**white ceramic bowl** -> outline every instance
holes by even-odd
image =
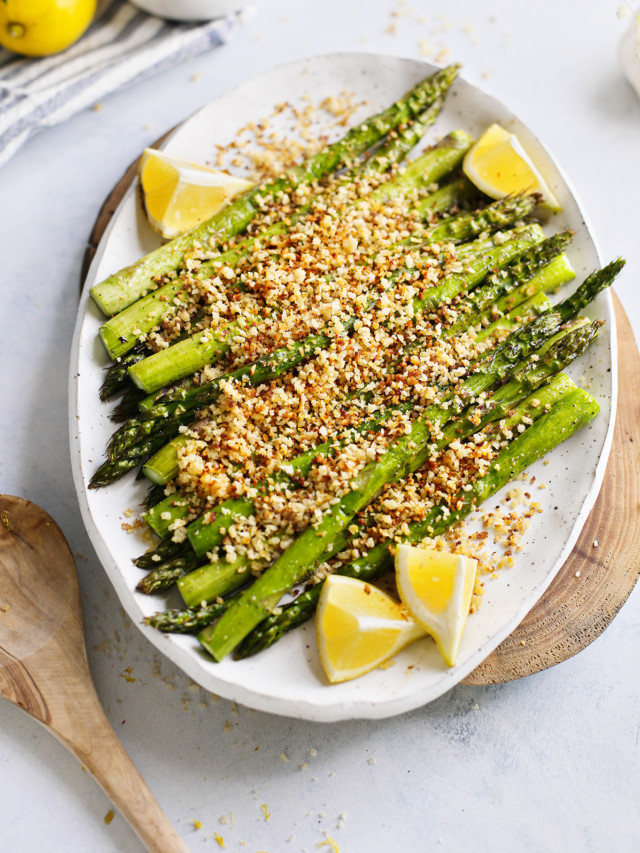
[[[130,0],[133,4],[144,11],[156,16],[172,20],[191,21],[205,21],[212,20],[237,11],[246,5],[246,0]]]

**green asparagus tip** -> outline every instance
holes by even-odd
[[[588,276],[572,295],[553,308],[559,313],[563,320],[575,316],[601,292],[612,285],[615,279],[625,265],[625,259],[618,258],[604,267]]]
[[[120,460],[113,460],[107,459],[98,469],[94,474],[89,483],[89,489],[96,489],[109,485],[132,469],[137,466],[140,460],[128,460],[124,459]]]
[[[160,485],[152,484],[149,488],[145,496],[139,505],[145,510],[149,510],[162,500],[164,497],[164,485]]]
[[[151,571],[143,578],[139,582],[136,587],[137,591],[146,595],[154,595],[165,591],[175,584],[176,581],[192,567],[190,561],[180,560],[174,560],[159,568]]]
[[[102,468],[105,466],[101,466],[91,479],[89,483],[89,489],[97,489],[108,485],[112,482],[111,477],[103,476]]]
[[[611,262],[608,266],[616,277],[619,274],[625,265],[626,261],[623,257],[619,257]]]

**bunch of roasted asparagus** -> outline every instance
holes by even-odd
[[[167,244],[92,288],[92,298],[109,317],[99,332],[113,363],[103,386],[103,399],[123,394],[115,415],[127,419],[109,441],[106,460],[91,479],[92,488],[106,485],[139,465],[153,484],[144,518],[162,541],[134,562],[149,572],[137,588],[150,595],[177,586],[187,609],[165,611],[147,621],[162,631],[192,631],[217,661],[235,650],[237,657],[254,654],[312,616],[323,577],[286,603],[286,594],[323,568],[370,581],[390,568],[395,541],[419,542],[442,533],[596,415],[599,404],[561,372],[593,342],[600,324],[580,317],[580,311],[615,278],[624,263],[620,259],[588,277],[571,296],[553,307],[545,296],[575,277],[564,250],[573,235],[566,231],[547,238],[532,217],[538,199],[525,195],[489,203],[456,170],[474,140],[462,130],[445,136],[406,167],[397,167],[435,120],[458,69],[453,65],[422,82],[392,106],[349,131],[346,136],[278,179],[255,187],[198,228]],[[342,340],[351,338],[407,283],[411,288],[403,329],[382,365],[380,383],[354,384],[340,401],[351,417],[347,425],[253,479],[246,492],[211,505],[197,492],[178,488],[181,454],[230,384],[239,389],[274,388]],[[348,202],[374,211],[403,206],[411,234],[354,264],[354,269],[384,270],[355,301],[337,306],[339,324],[332,318],[256,355],[235,345],[278,319],[279,306],[265,301],[254,314],[212,324],[206,302],[192,296],[201,284],[229,269],[225,286],[231,296],[249,290],[264,247],[302,228],[321,205],[339,218],[336,196],[350,185],[370,187],[366,198]],[[270,531],[271,560],[249,549],[224,551],[230,526],[256,517],[261,498],[278,493],[289,499],[349,447],[369,436],[381,437],[377,452],[355,469],[329,502],[317,508],[299,530],[286,523]],[[426,503],[422,517],[397,525],[375,540],[376,502],[389,485],[412,481],[443,451],[481,440],[492,444],[493,456],[484,468],[460,481],[449,494]],[[476,347],[449,375],[418,398],[411,390],[412,369],[432,358],[435,341]],[[181,310],[189,315],[188,330],[155,351],[150,348],[150,335]],[[392,386],[408,393],[379,398],[376,388]],[[296,188],[313,187],[295,207]],[[206,371],[215,364],[224,366],[213,377]],[[339,272],[348,290],[349,268]],[[284,197],[287,215],[277,216]],[[393,324],[386,313],[382,328]],[[338,277],[330,270],[322,281]]]

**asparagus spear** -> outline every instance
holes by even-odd
[[[549,263],[563,252],[573,237],[573,232],[569,230],[553,235],[524,253],[505,269],[491,272],[481,287],[475,289],[459,306],[461,316],[447,329],[450,336],[465,332],[471,324],[481,322],[488,309],[505,296],[509,294],[516,288],[530,283],[539,270],[542,262]],[[544,288],[550,291],[556,284],[552,279]],[[522,292],[532,296],[536,289],[528,290],[524,286]]]
[[[143,466],[143,474],[152,482],[159,485],[164,485],[174,478],[178,472],[178,457],[179,449],[185,445],[188,439],[185,435],[179,435],[172,439],[152,456]],[[159,535],[164,535],[159,533],[154,524],[152,528]]]
[[[500,451],[485,475],[474,482],[470,490],[458,492],[453,504],[461,503],[460,508],[445,515],[441,506],[433,507],[423,522],[409,525],[409,533],[394,540],[412,544],[441,534],[468,515],[501,488],[591,420],[599,410],[597,402],[585,392],[579,389],[562,373],[520,404],[505,425],[510,428],[521,422],[523,415],[535,422]],[[236,651],[235,658],[249,657],[271,646],[286,633],[304,623],[313,616],[322,588],[322,581],[303,592],[277,614],[270,615],[251,632]],[[393,541],[376,546],[364,556],[338,569],[336,573],[366,581],[373,581],[391,568],[393,561]],[[204,607],[200,619],[192,625],[202,627],[208,614]],[[222,613],[227,604],[211,613],[210,623]],[[171,630],[169,621],[162,630]],[[173,622],[180,623],[176,615],[172,615]],[[157,614],[160,625],[162,614]],[[205,645],[208,637],[202,635]]]
[[[309,568],[321,555],[327,545],[351,523],[352,519],[370,503],[382,486],[410,472],[419,459],[423,462],[433,450],[444,447],[457,436],[460,423],[453,424],[437,442],[432,442],[430,424],[434,415],[429,412],[413,421],[410,433],[400,439],[352,479],[349,491],[324,513],[319,522],[305,529],[282,555],[244,592],[211,629],[205,629],[206,636],[199,635],[199,639],[216,660],[223,660],[278,604],[283,595],[308,574]],[[517,373],[492,399],[492,407],[481,407],[464,419],[471,435],[490,421],[496,410],[505,411],[547,379],[550,373],[558,372],[593,340],[600,323],[579,326],[563,335],[539,361],[529,364]]]
[[[146,618],[145,623],[165,633],[193,633],[207,626],[225,610],[240,594],[240,592],[223,599],[191,608],[183,609],[174,609],[160,612]]]
[[[101,386],[99,395],[101,400],[106,400],[120,391],[126,384],[128,377],[127,369],[131,365],[145,357],[145,349],[143,345],[137,345],[128,352],[126,356],[120,358],[107,369],[105,378]]]
[[[165,591],[175,584],[178,579],[195,568],[197,564],[197,559],[193,552],[184,551],[174,558],[163,562],[153,569],[143,578],[138,583],[136,589],[140,592],[148,595],[157,594]]]
[[[239,556],[232,564],[227,564],[233,568],[227,570],[223,568],[220,574],[230,574],[230,582],[225,585],[220,585],[221,595],[208,600],[193,598],[193,605],[181,610],[175,609],[158,613],[148,618],[146,622],[162,631],[170,633],[178,632],[183,633],[194,632],[207,625],[221,614],[238,596],[238,591],[253,577],[247,570],[249,566],[249,561]],[[325,552],[324,559],[331,559],[348,545],[351,536],[341,536],[336,538],[329,549]]]
[[[164,499],[165,491],[163,486],[154,484],[150,486],[140,505],[144,510],[148,510],[157,505],[159,501]]]
[[[388,108],[348,131],[345,137],[274,180],[253,188],[201,225],[150,253],[135,263],[123,269],[91,288],[91,296],[101,310],[108,316],[114,314],[155,288],[157,279],[180,268],[186,253],[196,242],[205,245],[220,244],[243,231],[259,211],[259,205],[280,193],[289,191],[299,185],[319,179],[348,163],[374,145],[394,128],[420,113],[445,93],[457,75],[458,66],[454,65],[439,71],[418,85]]]
[[[180,389],[175,393],[177,400],[161,404],[139,418],[132,419],[114,434],[108,448],[108,458],[91,480],[90,487],[95,488],[107,484],[133,468],[143,459],[151,455],[179,432],[180,426],[193,422],[196,410],[215,401],[220,393],[221,383],[227,380],[244,378],[253,385],[276,378],[331,344],[332,336],[321,331],[275,351],[226,375],[194,389]],[[466,272],[445,277],[442,283],[427,290],[423,296],[417,296],[414,301],[414,313],[435,308],[443,301],[477,284],[491,267],[503,267],[519,254],[543,238],[538,226],[531,225],[513,232],[507,242],[493,247],[469,262]],[[342,321],[344,331],[349,332],[357,320],[357,314]],[[374,297],[365,308],[369,310],[376,303]]]
[[[467,317],[468,328],[472,326],[482,334],[498,319],[513,312],[520,305],[537,295],[554,292],[560,287],[575,278],[575,272],[567,256],[563,252],[548,263],[541,274],[536,274],[529,281],[515,287],[503,295],[478,315]],[[452,326],[450,330],[455,334]]]

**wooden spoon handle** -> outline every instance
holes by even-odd
[[[0,620],[0,694],[32,716],[60,740],[87,768],[151,853],[188,853],[187,848],[176,833],[116,736],[104,713],[91,678],[84,644],[79,590],[71,551],[58,526],[42,509],[20,498],[0,494],[0,594],[7,605]]]
[[[78,759],[93,776],[114,805],[131,826],[149,853],[188,853],[188,849],[176,832],[119,740],[105,715],[95,692],[91,689],[83,694],[81,713],[76,716],[76,722],[81,715],[86,722],[69,731],[66,726],[57,727],[45,725]]]

